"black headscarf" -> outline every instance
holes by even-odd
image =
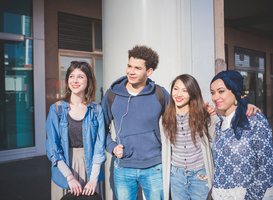
[[[218,79],[224,80],[223,81],[227,89],[231,90],[234,95],[238,103],[238,105],[235,112],[235,116],[233,118],[231,122],[231,126],[234,130],[235,136],[238,141],[241,137],[242,133],[244,129],[250,130],[250,126],[247,118],[246,113],[248,101],[245,99],[241,98],[242,93],[243,89],[243,77],[238,71],[232,70],[226,70],[228,71],[223,71],[217,74],[212,80],[210,85],[215,81]]]

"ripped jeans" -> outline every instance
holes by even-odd
[[[170,180],[171,194],[172,200],[191,200],[206,200],[207,196],[209,192],[208,182],[205,168],[204,168],[200,170],[185,170],[172,165],[171,167]]]

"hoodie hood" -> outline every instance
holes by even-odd
[[[128,80],[127,76],[124,76],[118,79],[110,86],[110,90],[117,95],[122,96],[127,96],[129,97],[130,95],[127,90],[125,86]],[[155,82],[148,78],[147,81],[145,88],[137,95],[145,95],[149,94],[153,92],[155,87]]]

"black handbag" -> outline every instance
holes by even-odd
[[[94,194],[89,196],[87,195],[81,195],[77,196],[73,194],[69,193],[68,193],[61,198],[61,200],[102,200],[101,196],[99,194],[95,192]]]

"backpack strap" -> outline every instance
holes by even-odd
[[[56,107],[58,116],[60,121],[60,118],[61,120],[63,108],[62,107],[62,101],[58,101],[56,102],[55,103]]]
[[[112,121],[114,119],[111,111],[111,107],[115,98],[116,94],[111,91],[113,90],[109,89],[107,99],[108,103],[110,107],[110,111],[112,116]]]
[[[94,101],[91,103],[93,104],[93,108],[92,109],[96,118],[98,117],[99,109],[99,105]],[[98,108],[95,110],[94,107]]]
[[[155,84],[155,93],[160,104],[162,108],[161,111],[161,115],[163,115],[165,111],[165,98],[163,90],[160,85]]]
[[[112,92],[112,91],[110,88],[108,93],[107,100],[110,107],[110,111],[111,109],[111,107],[115,98],[115,96],[116,94]]]

